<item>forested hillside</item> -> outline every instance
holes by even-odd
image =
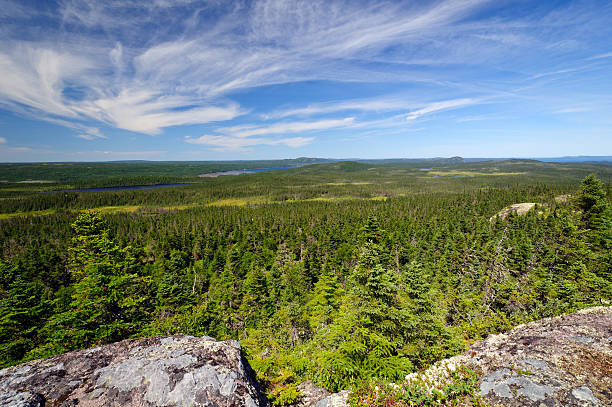
[[[545,164],[528,160],[488,163],[450,164],[427,169],[413,164],[330,163],[274,172],[202,180],[196,185],[152,190],[41,194],[53,186],[7,183],[0,188],[0,366],[8,366],[27,360],[132,337],[179,333],[238,339],[274,404],[290,404],[297,396],[296,384],[308,378],[331,391],[357,386],[369,380],[397,380],[440,359],[457,354],[476,339],[536,319],[612,300],[612,220],[610,210],[612,167],[594,165]],[[524,202],[537,204],[523,216],[510,212],[504,219],[494,216],[509,205]],[[78,182],[96,186],[90,178]]]

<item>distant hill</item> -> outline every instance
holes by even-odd
[[[565,157],[539,158],[536,158],[537,160],[547,162],[612,162],[612,156],[567,156]]]
[[[515,160],[525,160],[545,162],[577,162],[575,163],[584,162],[612,162],[612,156],[566,156],[562,157],[543,157],[521,158],[464,158],[465,162],[497,161],[503,161],[512,159]]]
[[[308,173],[309,174],[327,173],[332,170],[335,173],[345,173],[352,172],[365,171],[371,166],[364,162],[350,161],[334,161],[336,162],[318,163],[315,165],[311,165],[307,167],[300,168],[300,173],[304,174]]]
[[[351,159],[351,161],[364,163],[375,164],[382,164],[405,163],[416,163],[414,164],[422,163],[426,164],[428,163],[432,163],[445,165],[450,164],[457,164],[467,162],[464,158],[456,156],[454,157],[446,158],[442,157],[428,158],[402,158],[380,159]]]
[[[275,166],[305,165],[323,163],[328,163],[346,161],[381,164],[394,163],[407,163],[434,162],[438,164],[454,164],[474,162],[493,161],[524,160],[546,162],[612,162],[612,156],[574,156],[552,157],[530,157],[526,158],[508,157],[466,157],[454,156],[452,157],[414,158],[389,158],[375,159],[352,157],[336,158],[302,157],[287,159],[236,160],[216,160],[194,161],[159,161],[137,160],[120,160],[95,162],[99,164],[193,164],[201,165],[206,164],[217,165],[221,164],[238,165],[243,165],[253,168]],[[91,162],[61,162],[33,163],[18,163],[22,165],[35,164],[88,164]],[[1,164],[12,164],[7,162]]]

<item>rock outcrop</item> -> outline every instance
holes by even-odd
[[[612,406],[612,307],[595,307],[559,317],[543,319],[519,326],[504,334],[490,335],[484,340],[476,343],[464,354],[439,362],[421,375],[434,382],[460,365],[472,366],[482,373],[478,383],[480,394],[492,406],[518,407],[523,406]]]
[[[467,363],[481,368],[483,372],[480,385],[480,393],[495,404],[507,406],[581,406],[612,405],[612,307],[595,307],[559,317],[540,320],[517,327],[506,334],[492,335],[480,343],[475,344],[466,355],[469,359]]]
[[[314,407],[319,401],[328,397],[332,394],[324,389],[315,385],[312,381],[308,380],[303,382],[296,387],[300,395],[294,407]]]
[[[125,341],[86,350],[73,352],[0,370],[0,406],[25,407],[110,406],[182,406],[223,407],[244,406],[251,407],[268,406],[267,401],[253,379],[253,375],[236,341],[217,341],[208,337],[171,336]],[[523,406],[612,406],[612,306],[591,308],[555,318],[548,318],[519,326],[504,334],[492,335],[473,345],[466,353],[439,362],[427,371],[409,375],[407,381],[420,378],[433,385],[446,380],[449,371],[461,365],[471,366],[481,373],[478,385],[480,394],[490,406],[518,407]],[[331,394],[308,381],[298,387],[302,394],[297,407],[344,407],[348,405],[348,391]]]
[[[494,222],[498,219],[502,220],[506,218],[511,212],[513,212],[518,215],[523,215],[530,211],[537,203],[518,203],[509,206],[503,209],[495,215],[490,218],[490,222]]]
[[[240,345],[235,341],[217,341],[209,337],[169,336],[124,341],[91,349],[72,352],[0,370],[0,406],[22,407],[107,406],[176,406],[228,407],[239,406],[254,407],[267,406],[267,401],[257,387],[248,364],[241,354]]]
[[[348,390],[344,390],[338,393],[331,393],[324,389],[317,386],[311,381],[306,381],[300,384],[299,384],[297,388],[300,393],[300,396],[294,407],[344,407],[348,406],[348,398],[349,394]]]

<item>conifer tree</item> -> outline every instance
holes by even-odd
[[[269,302],[270,302],[265,271],[259,265],[254,265],[247,274],[244,284],[244,289],[245,293],[238,313],[244,321],[244,325],[248,328],[253,327],[262,319],[267,318],[270,311]]]
[[[73,285],[71,299],[66,309],[62,310],[51,317],[43,329],[47,335],[48,342],[33,352],[37,356],[44,356],[88,346],[120,340],[134,332],[139,322],[146,316],[147,294],[146,280],[136,274],[130,272],[134,267],[136,260],[131,254],[131,247],[120,248],[110,239],[105,224],[98,213],[86,212],[79,215],[72,226],[76,236],[72,240],[70,270],[77,282]],[[56,300],[56,306],[62,306]]]
[[[612,243],[612,215],[606,193],[600,180],[596,178],[593,173],[584,179],[581,184],[581,191],[578,200],[578,206],[582,209],[585,226],[593,231],[592,235],[592,239],[594,243],[603,247],[609,247]]]
[[[320,330],[315,339],[324,350],[317,359],[320,370],[318,379],[329,391],[335,391],[368,378],[376,378],[394,380],[401,378],[412,369],[411,362],[400,353],[407,336],[407,314],[399,301],[397,280],[393,274],[380,260],[386,258],[384,247],[366,239],[357,263],[349,277],[349,290],[345,297],[337,320],[326,329]],[[370,235],[370,227],[364,230]]]
[[[0,368],[19,362],[36,344],[38,331],[43,323],[50,309],[49,302],[46,297],[44,287],[38,281],[27,281],[19,276],[8,285],[5,295],[0,295]],[[2,266],[6,264],[0,263],[0,272],[4,271]]]
[[[327,270],[319,279],[315,285],[314,289],[313,296],[308,303],[307,307],[309,314],[309,322],[311,329],[315,332],[329,325],[332,321],[338,309],[342,295],[343,294],[335,274]]]
[[[404,267],[407,303],[406,308],[409,315],[408,322],[406,353],[415,366],[424,367],[446,356],[449,349],[451,336],[439,315],[428,278],[430,277],[419,263],[413,261]]]

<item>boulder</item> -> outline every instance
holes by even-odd
[[[331,395],[331,393],[324,389],[315,385],[312,381],[308,380],[301,383],[296,387],[300,395],[298,399],[295,404],[296,407],[313,407],[321,400]]]
[[[268,402],[259,390],[247,361],[242,357],[240,345],[235,340],[217,341],[212,338],[176,335],[123,341],[90,349],[72,352],[0,370],[0,406],[29,407],[92,406],[176,406],[228,407],[239,406],[254,407],[267,406]]]
[[[316,403],[315,407],[346,407],[350,404],[348,403],[349,395],[349,390],[343,390],[339,392],[331,394],[328,396],[320,400]]]

